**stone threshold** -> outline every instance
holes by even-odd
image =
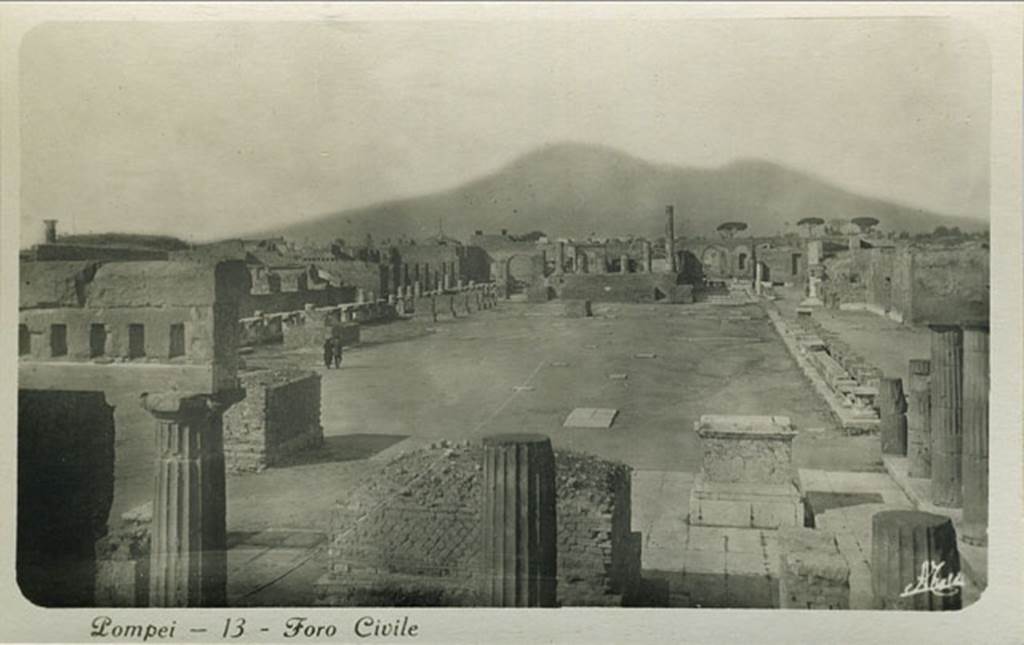
[[[987,564],[988,560],[987,547],[968,544],[961,539],[962,510],[958,508],[948,508],[935,506],[930,501],[930,479],[909,477],[909,458],[892,455],[883,455],[883,463],[888,474],[903,491],[917,510],[945,516],[952,520],[958,536],[957,541],[963,572],[980,589],[987,587]]]

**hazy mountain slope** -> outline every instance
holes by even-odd
[[[675,204],[678,234],[708,234],[723,221],[735,220],[748,222],[750,234],[768,234],[785,230],[785,222],[794,223],[803,217],[816,216],[827,219],[872,216],[878,218],[885,229],[925,232],[943,224],[974,231],[988,226],[985,221],[942,215],[854,194],[809,175],[764,161],[741,161],[710,170],[653,164],[608,148],[581,144],[559,144],[542,148],[518,159],[494,173],[443,192],[330,214],[300,223],[283,226],[269,233],[296,237],[362,239],[369,231],[376,239],[406,235],[419,236],[436,232],[441,219],[445,233],[463,239],[475,230],[495,232],[503,228],[516,232],[538,229],[557,236],[581,236],[591,233],[610,236],[633,234],[658,237],[662,232],[664,205]]]

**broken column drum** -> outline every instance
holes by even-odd
[[[872,587],[876,607],[882,609],[921,610],[954,610],[962,607],[962,588],[953,586],[938,593],[926,590],[920,593],[907,593],[922,583],[928,585],[935,578],[945,581],[955,581],[960,575],[960,562],[955,530],[951,520],[946,516],[918,511],[902,510],[890,510],[877,513],[872,517]]]
[[[878,406],[880,422],[881,446],[883,454],[902,456],[907,455],[907,420],[905,415],[906,407],[901,378],[883,378],[880,383],[878,398]]]
[[[963,512],[962,537],[966,542],[976,545],[987,544],[989,455],[988,401],[989,393],[989,333],[987,325],[964,325],[963,332],[963,404],[962,410],[963,436],[962,468],[963,482]]]
[[[931,500],[936,506],[959,508],[962,504],[962,418],[961,413],[962,391],[962,332],[959,327],[946,325],[933,325],[931,335],[931,377],[930,384],[932,449],[931,460]]]
[[[483,602],[490,607],[552,607],[556,605],[556,584],[557,578],[555,472],[553,451],[548,437],[534,434],[506,434],[484,438],[482,516],[482,550],[481,554]]]
[[[156,464],[150,563],[150,606],[169,607],[224,606],[226,602],[226,531],[225,472],[221,415],[223,407],[209,395],[186,395],[171,392],[143,395],[143,405],[156,419]]]
[[[926,359],[914,359],[909,361],[909,372],[907,418],[907,431],[909,475],[918,478],[931,478],[930,391],[930,361]]]

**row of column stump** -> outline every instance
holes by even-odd
[[[885,378],[881,381],[878,401],[882,450],[883,454],[908,457],[910,477],[930,479],[930,502],[938,507],[963,509],[962,538],[970,544],[985,545],[988,514],[988,461],[989,332],[987,324],[931,325],[931,358],[910,360],[908,391],[904,393],[901,378]]]
[[[226,606],[226,493],[221,421],[224,403],[214,395],[144,394],[143,405],[156,419],[156,454],[154,501],[150,543],[148,604],[154,607]],[[483,539],[482,558],[483,568],[481,599],[487,607],[556,607],[557,565],[555,467],[551,440],[544,435],[512,434],[484,438],[482,531]]]
[[[987,544],[988,504],[988,466],[989,330],[986,322],[957,325],[931,325],[931,358],[910,360],[907,392],[899,378],[883,378],[878,397],[882,454],[907,457],[909,477],[930,479],[930,503],[938,508],[963,509],[958,538],[968,545],[983,546]],[[880,609],[948,610],[962,607],[962,584],[957,529],[949,516],[918,511],[884,511],[872,517],[872,589]]]

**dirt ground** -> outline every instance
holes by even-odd
[[[428,441],[478,440],[486,434],[504,432],[548,433],[555,446],[588,452],[644,470],[691,472],[699,470],[700,452],[693,426],[701,414],[786,414],[803,433],[793,447],[798,466],[842,470],[880,470],[877,442],[868,437],[846,437],[832,430],[828,410],[805,381],[759,306],[715,307],[708,305],[618,305],[597,307],[593,319],[565,319],[558,304],[502,303],[498,308],[435,323],[406,321],[363,328],[363,344],[346,352],[341,370],[324,370],[317,350],[286,352],[279,348],[263,348],[245,358],[249,367],[289,365],[317,370],[323,376],[322,415],[326,446],[289,466],[228,477],[228,530],[258,530],[266,528],[327,529],[331,506],[390,454]],[[152,424],[132,393],[118,406],[117,487],[112,517],[151,498]],[[562,428],[566,416],[576,407],[615,408],[619,414],[609,429]]]

